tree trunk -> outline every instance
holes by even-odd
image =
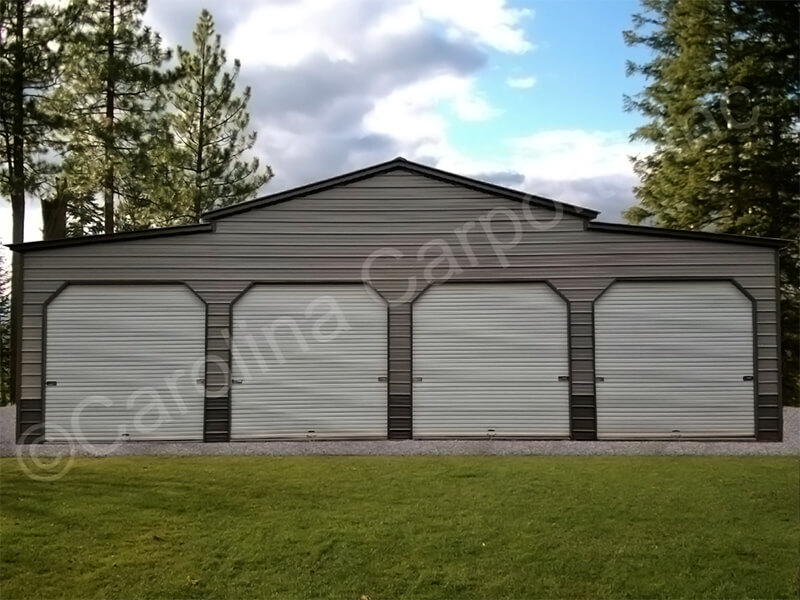
[[[43,240],[63,239],[67,236],[67,221],[68,193],[61,186],[57,186],[53,196],[47,200],[42,200],[41,204],[43,223]]]
[[[114,169],[112,155],[114,136],[114,70],[115,0],[109,0],[109,36],[107,42],[107,70],[106,93],[106,134],[104,143],[105,159],[104,202],[104,212],[105,234],[114,233]]]

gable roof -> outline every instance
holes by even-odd
[[[401,170],[484,193],[564,212],[585,219],[584,227],[589,230],[608,232],[690,239],[702,239],[715,242],[749,244],[776,248],[789,244],[787,240],[743,235],[683,230],[592,221],[600,213],[594,210],[557,201],[452,173],[417,163],[399,157],[389,161],[288,190],[208,212],[203,215],[204,223],[147,230],[41,241],[5,245],[12,250],[23,252],[89,244],[193,234],[214,231],[214,221],[225,217],[276,204],[394,171]]]
[[[394,171],[401,170],[484,193],[557,210],[587,219],[594,219],[600,212],[586,208],[557,201],[448,172],[399,157],[392,160],[270,195],[204,213],[202,218],[212,221],[232,215],[288,201],[293,199],[373,177]]]

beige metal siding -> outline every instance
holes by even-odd
[[[205,307],[197,296],[183,285],[71,285],[59,293],[47,308],[47,332],[45,432],[48,441],[181,440],[203,440]]]
[[[568,331],[566,302],[544,283],[507,283],[477,284],[447,284],[432,287],[413,305],[413,437],[569,437]]]
[[[597,377],[601,378],[597,385],[597,433],[600,438],[704,437],[754,436],[754,381],[753,346],[753,317],[751,301],[730,282],[622,282],[614,284],[595,304]]]
[[[248,291],[235,304],[233,310],[231,422],[233,439],[283,438],[350,438],[387,436],[387,310],[383,301],[373,296],[360,284],[309,285],[258,285]]]
[[[360,280],[364,274],[389,298],[413,297],[432,279],[448,276],[474,280],[532,279],[549,281],[571,301],[572,403],[583,402],[590,423],[594,391],[592,347],[592,300],[616,277],[733,277],[755,298],[758,322],[758,358],[759,430],[776,432],[778,419],[775,262],[773,249],[724,243],[583,230],[584,221],[569,214],[547,226],[554,214],[546,208],[532,208],[528,219],[521,204],[399,171],[218,221],[216,232],[37,251],[25,255],[25,288],[21,423],[35,424],[41,422],[41,352],[42,302],[65,280],[182,280],[190,284],[209,304],[209,391],[213,390],[219,414],[224,416],[227,399],[228,313],[232,300],[252,282]],[[392,335],[390,393],[397,398],[409,398],[411,393],[408,310],[392,309]],[[380,255],[365,272],[365,261],[375,252],[387,247],[398,251],[400,258]],[[431,269],[430,262],[446,249],[456,264],[452,271],[447,262]],[[220,415],[216,439],[225,439],[227,423]],[[515,235],[509,214],[523,226],[518,241]],[[310,226],[309,219],[328,223],[323,231]]]

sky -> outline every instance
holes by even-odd
[[[600,220],[621,221],[621,211],[635,203],[632,188],[636,182],[628,157],[647,153],[647,147],[628,139],[642,117],[623,111],[623,95],[640,91],[643,81],[625,76],[625,61],[647,59],[643,50],[625,47],[622,37],[639,5],[636,0],[208,0],[202,5],[195,0],[151,0],[144,22],[160,33],[167,46],[191,46],[191,32],[203,5],[212,12],[230,63],[235,57],[241,61],[240,85],[251,86],[251,126],[259,135],[253,152],[276,173],[261,192],[268,194],[401,156],[439,168],[601,211]],[[41,239],[39,204],[32,199],[27,212],[26,241]],[[8,202],[0,208],[0,239],[7,242],[12,227]]]

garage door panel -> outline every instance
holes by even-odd
[[[678,433],[690,429],[693,422],[689,419],[682,420],[678,419],[673,420],[676,433],[672,434],[664,431],[664,429],[655,425],[649,420],[638,420],[634,419],[624,428],[620,429],[620,433],[615,437],[634,439],[641,438],[662,439],[660,438],[681,437]],[[715,429],[714,436],[719,438],[726,437],[740,437],[739,429],[737,426],[737,420],[722,421],[718,422]],[[666,415],[665,418],[673,419],[673,415]]]
[[[683,401],[676,401],[676,395],[689,395],[693,391],[687,388],[661,388],[657,390],[645,390],[647,401],[643,400],[643,396],[639,394],[616,394],[616,399],[612,408],[604,406],[602,410],[604,415],[628,413],[633,417],[639,412],[655,413],[660,414],[666,412],[684,412],[690,415],[697,406],[697,400],[688,399]],[[714,419],[723,418],[735,412],[743,412],[752,414],[752,410],[745,408],[737,410],[729,407],[731,393],[727,391],[703,393],[703,406],[707,409],[718,408],[725,413],[716,415]]]
[[[247,292],[233,307],[233,379],[241,382],[232,386],[232,439],[379,437],[387,437],[387,310],[361,285],[341,284],[325,285],[259,285]]]
[[[621,367],[614,369],[603,369],[604,379],[608,380],[623,379],[627,382],[637,380],[642,383],[660,384],[662,386],[685,386],[700,387],[711,386],[715,387],[722,386],[732,389],[752,387],[745,382],[743,386],[739,386],[737,380],[742,381],[741,369],[734,366],[719,368],[711,379],[708,372],[695,364],[689,364],[676,361],[665,361],[657,367],[625,369]],[[680,372],[680,381],[676,382],[672,373]],[[713,356],[708,358],[713,361]]]
[[[56,383],[45,387],[45,428],[48,441],[84,440],[90,442],[111,442],[122,436],[131,440],[203,440],[204,388],[201,381],[205,368],[205,305],[191,290],[181,285],[134,285],[76,285],[65,288],[49,305],[47,311],[46,381]]]
[[[563,437],[569,435],[568,383],[557,379],[568,374],[566,303],[545,284],[505,283],[477,284],[446,284],[430,289],[415,303],[413,313],[413,391],[414,397],[413,436],[418,437],[484,437],[488,434],[513,437]]]
[[[618,282],[599,299],[595,306],[596,340],[597,402],[598,436],[604,438],[627,437],[721,437],[754,435],[754,383],[743,378],[754,375],[752,303],[742,292],[729,282]]]

